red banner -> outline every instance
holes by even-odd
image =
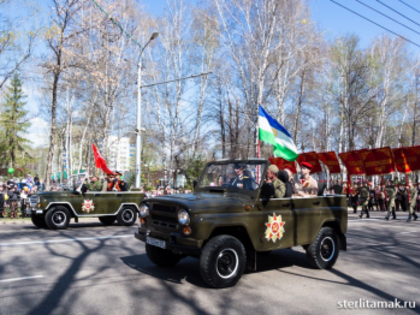
[[[331,151],[332,152],[317,153],[317,155],[318,159],[326,165],[329,170],[330,174],[337,174],[341,173],[341,170],[339,162],[335,152]]]
[[[392,153],[390,147],[374,149],[369,150],[365,150],[361,152],[361,156],[363,161],[366,176],[380,175],[389,174],[394,172],[394,162]]]
[[[101,169],[102,171],[108,175],[109,174],[114,174],[107,166],[106,162],[93,143],[92,144],[93,151],[94,153],[94,157],[96,165],[96,167]]]
[[[396,168],[397,171],[401,173],[410,173],[411,171],[410,167],[407,162],[406,159],[403,148],[397,148],[391,150],[392,152]]]
[[[318,159],[317,153],[314,151],[306,153],[304,153],[299,155],[296,161],[297,161],[300,166],[302,162],[306,162],[312,165],[313,169],[312,167],[311,173],[313,173],[322,172],[322,168],[320,163]]]
[[[411,171],[416,171],[420,170],[420,146],[414,146],[412,147],[407,147],[403,148],[403,152],[406,160],[406,162],[409,167]]]
[[[280,170],[284,170],[285,167],[288,166],[292,169],[292,173],[294,174],[297,173],[296,166],[295,162],[291,162],[283,159],[279,157],[276,158],[270,157],[268,159],[270,163],[276,165]]]
[[[343,153],[339,153],[339,155],[342,161],[346,168],[349,175],[362,175],[366,172],[365,171],[362,159],[360,153],[366,150],[360,150],[356,151],[351,151]]]

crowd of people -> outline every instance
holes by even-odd
[[[418,217],[416,213],[420,211],[420,183],[414,184],[412,180],[397,182],[392,181],[394,180],[387,180],[385,185],[380,185],[374,186],[372,182],[366,181],[365,182],[359,181],[352,187],[348,188],[346,183],[343,186],[343,192],[348,196],[348,204],[353,208],[353,212],[357,213],[358,207],[361,206],[361,212],[359,216],[361,219],[365,214],[367,219],[370,217],[369,212],[374,210],[387,212],[385,220],[396,219],[396,210],[408,211],[408,216],[407,221],[416,220]]]
[[[29,203],[28,199],[30,195],[42,190],[44,188],[40,181],[38,174],[32,179],[31,175],[28,175],[27,178],[19,182],[19,181],[15,179],[11,179],[0,183],[0,219],[3,219],[5,216],[7,207],[9,210],[9,216],[13,219],[17,219],[19,215],[19,208],[20,206],[21,217],[28,216],[25,212],[28,203]]]

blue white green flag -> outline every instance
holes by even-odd
[[[269,144],[273,145],[274,156],[283,158],[288,161],[294,161],[297,159],[298,155],[296,146],[289,132],[279,123],[266,112],[260,104],[259,106],[259,117],[258,121],[259,135],[259,139]]]

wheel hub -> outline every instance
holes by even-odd
[[[236,252],[236,251],[231,248],[229,248],[222,251],[221,251],[217,258],[216,263],[216,270],[218,274],[221,278],[228,278],[234,275],[236,272],[238,268],[239,263],[238,256]]]
[[[320,252],[321,258],[325,261],[330,261],[333,257],[335,253],[335,243],[331,237],[326,237],[321,241],[320,248]]]

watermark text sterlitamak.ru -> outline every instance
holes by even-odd
[[[373,301],[365,299],[360,298],[359,300],[355,301],[347,301],[345,300],[338,302],[338,308],[341,309],[408,309],[412,309],[416,308],[416,301],[402,301],[395,298],[394,301]]]

